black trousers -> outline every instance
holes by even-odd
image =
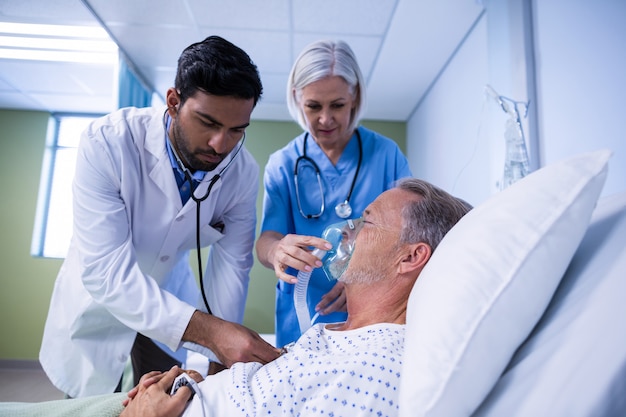
[[[181,366],[182,364],[159,348],[152,340],[138,333],[134,342],[131,352],[131,361],[132,365],[134,386],[138,385],[141,376],[151,371],[160,371],[164,372],[169,370],[175,365]],[[121,377],[116,392],[121,391],[122,378]]]

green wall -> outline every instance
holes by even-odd
[[[56,275],[61,265],[61,260],[30,257],[30,250],[48,119],[48,113],[23,111],[0,110],[0,124],[2,128],[2,151],[0,155],[0,188],[4,197],[0,202],[0,222],[3,235],[0,245],[0,260],[2,264],[2,274],[0,278],[0,342],[0,360],[36,360],[37,358],[51,293]],[[251,273],[251,281],[244,320],[244,324],[260,333],[272,333],[274,328],[274,312],[275,280],[273,272],[256,261]],[[283,146],[300,132],[298,124],[287,122],[255,121],[247,130],[246,147],[253,153],[262,171],[271,152]],[[363,125],[379,132],[396,140],[404,152],[406,137],[406,124],[398,122],[364,121]],[[262,178],[260,178],[257,207],[259,223],[261,219],[262,189]]]
[[[50,297],[55,277],[62,261],[56,259],[44,259],[30,257],[30,250],[48,119],[49,115],[43,112],[0,111],[0,124],[2,128],[0,160],[0,187],[3,197],[0,201],[0,220],[2,235],[0,242],[0,318],[0,359],[37,359]]]

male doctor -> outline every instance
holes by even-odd
[[[83,133],[79,147],[73,189],[74,231],[69,251],[56,280],[42,342],[40,361],[52,383],[71,398],[112,392],[117,388],[130,355],[136,382],[145,372],[168,369],[184,361],[185,347],[208,348],[204,353],[226,367],[236,362],[268,362],[278,357],[279,351],[267,343],[257,334],[241,325],[253,256],[259,167],[243,144],[251,113],[263,91],[256,66],[244,51],[220,37],[212,36],[185,49],[179,58],[175,86],[166,92],[166,108],[124,108],[93,122]],[[198,246],[211,246],[200,290],[189,264],[189,252]]]

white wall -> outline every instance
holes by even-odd
[[[483,16],[465,40],[463,45],[410,119],[407,124],[407,154],[414,176],[427,180],[475,205],[489,195],[491,148],[486,137],[484,127],[490,104],[484,92],[488,78],[487,33],[486,20]]]
[[[534,2],[536,28],[535,33],[539,110],[540,114],[539,123],[543,161],[547,163],[564,158],[570,155],[606,147],[614,151],[603,193],[607,195],[626,190],[626,78],[626,0],[598,0],[594,1],[572,0],[540,0]]]
[[[603,196],[626,190],[626,132],[621,105],[626,96],[626,2],[622,0],[600,0],[593,2],[578,0],[542,0],[532,2],[537,90],[537,100],[530,105],[536,105],[539,148],[539,161],[534,161],[540,166],[583,152],[603,148],[614,149],[614,154]],[[486,83],[500,82],[504,92],[494,85],[499,94],[510,96],[509,85],[501,82],[504,77],[494,75],[494,62],[507,61],[507,57],[493,56],[503,50],[493,47],[494,37],[507,34],[494,33],[494,10],[487,6],[487,12],[469,33],[456,54],[407,123],[407,153],[414,175],[432,182],[476,205],[496,191],[504,160],[504,123],[507,117],[484,92]],[[511,78],[519,77],[520,67],[518,62],[506,63]],[[510,97],[517,100],[526,101],[528,97]],[[521,0],[507,0],[512,4]]]

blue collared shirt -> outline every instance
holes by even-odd
[[[171,123],[171,118],[168,114],[166,124],[165,140],[167,152],[173,169],[183,204],[186,203],[190,196],[190,186],[188,181],[186,180],[184,171],[178,162],[171,145],[171,141],[168,134]],[[198,170],[194,172],[188,171],[196,185],[203,179],[207,172]]]

